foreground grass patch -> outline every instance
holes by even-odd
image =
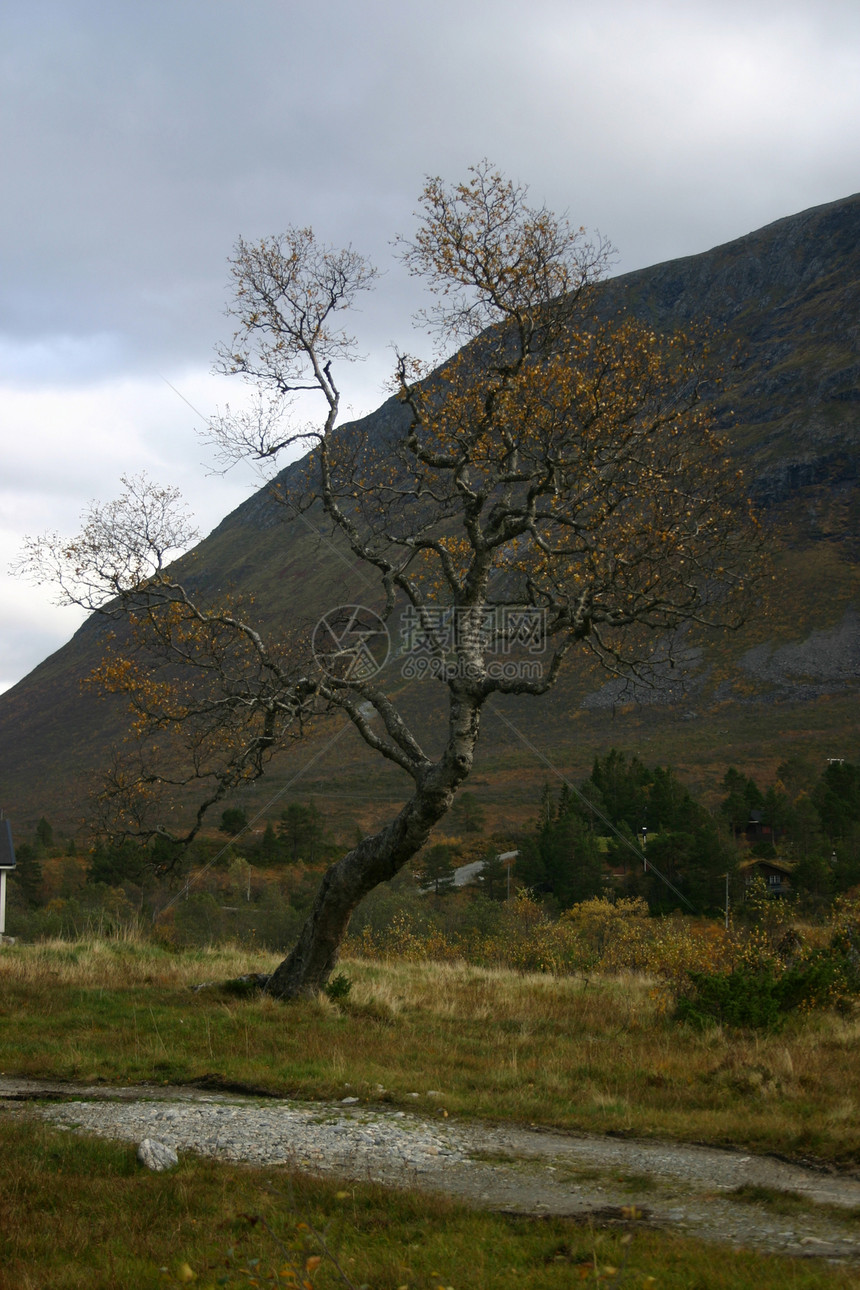
[[[12,947],[0,954],[0,1068],[7,1074],[110,1082],[204,1082],[308,1098],[336,1099],[347,1095],[411,1107],[433,1115],[452,1114],[724,1144],[853,1164],[860,1160],[860,1023],[833,1015],[793,1018],[779,1036],[686,1028],[669,1019],[661,993],[643,978],[557,978],[459,964],[347,962],[342,967],[353,983],[348,998],[337,1005],[325,998],[284,1005],[260,995],[238,996],[217,987],[193,993],[189,986],[273,967],[275,959],[231,951],[173,953],[145,946],[124,947],[97,942]]]
[[[0,1286],[5,1290],[99,1290],[123,1286],[145,1289],[173,1285],[291,1285],[290,1267],[318,1290],[336,1286],[383,1288],[482,1290],[512,1286],[548,1290],[576,1285],[654,1286],[772,1290],[857,1287],[856,1272],[708,1246],[690,1239],[649,1232],[598,1231],[564,1220],[535,1221],[475,1213],[442,1198],[293,1176],[284,1170],[260,1170],[186,1157],[175,1172],[151,1175],[137,1165],[133,1148],[64,1133],[34,1121],[0,1117]]]

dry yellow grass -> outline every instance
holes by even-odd
[[[193,994],[189,986],[271,969],[276,958],[232,949],[172,953],[143,944],[87,943],[11,947],[0,954],[0,1040],[6,1074],[138,1082],[208,1080],[304,1097],[334,1098],[349,1092],[367,1099],[467,1115],[736,1145],[855,1164],[860,1160],[860,1021],[826,1013],[792,1019],[782,1034],[690,1029],[671,1020],[665,989],[646,977],[562,978],[458,963],[346,961],[341,966],[353,986],[341,1006],[325,998],[286,1006],[256,993],[243,998],[217,987]],[[442,1091],[442,1100],[425,1098],[428,1090]]]

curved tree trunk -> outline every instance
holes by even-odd
[[[446,814],[458,786],[466,779],[471,771],[479,727],[479,699],[452,698],[449,740],[438,763],[428,766],[411,798],[389,825],[361,842],[326,871],[312,909],[293,950],[269,978],[265,990],[276,997],[287,999],[315,994],[324,987],[337,962],[339,950],[353,912],[365,895],[382,882],[390,879],[422,848],[435,824]]]

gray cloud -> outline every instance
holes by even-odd
[[[7,125],[0,147],[5,199],[0,210],[0,415],[6,435],[31,426],[30,486],[36,499],[46,440],[60,442],[45,391],[91,391],[93,438],[79,425],[69,451],[86,460],[92,442],[94,489],[106,471],[94,459],[117,411],[115,382],[160,382],[161,375],[203,390],[215,343],[230,334],[224,314],[227,254],[239,234],[251,238],[310,222],[331,242],[352,242],[387,270],[380,289],[357,321],[362,345],[375,356],[371,375],[355,387],[357,411],[376,403],[389,341],[409,342],[408,316],[416,304],[414,285],[391,260],[390,238],[406,229],[426,172],[456,178],[483,155],[532,186],[533,195],[610,237],[619,249],[619,271],[705,249],[794,211],[845,195],[857,188],[860,103],[860,12],[853,0],[684,0],[604,0],[536,0],[527,8],[510,0],[431,0],[415,7],[390,0],[248,0],[153,0],[142,6],[95,0],[8,0],[0,19],[0,111]],[[185,408],[165,408],[160,425],[133,431],[137,395],[130,391],[109,466],[128,449],[130,471],[153,458],[186,478],[202,456]],[[10,544],[22,509],[6,501],[6,534]],[[17,454],[16,487],[27,487],[27,453]],[[70,482],[67,509],[89,498]],[[19,402],[28,390],[34,402],[27,414]]]
[[[56,337],[60,373],[68,337],[92,337],[92,356],[81,375],[185,357],[206,362],[220,322],[227,252],[238,234],[256,236],[292,222],[310,222],[385,259],[390,235],[406,224],[424,172],[457,175],[484,154],[531,182],[536,193],[613,237],[624,268],[698,249],[804,205],[846,194],[856,177],[859,21],[850,5],[605,4],[537,3],[528,10],[503,0],[401,6],[384,0],[330,0],[313,6],[261,0],[238,9],[233,0],[169,0],[139,5],[12,2],[1,25],[3,119],[16,122],[3,147],[6,198],[0,224],[4,254],[0,333],[20,343]],[[25,351],[20,375],[34,379]]]

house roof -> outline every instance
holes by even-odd
[[[10,822],[6,819],[0,818],[0,869],[9,870],[16,868],[16,862]]]
[[[739,867],[742,872],[746,871],[752,868],[759,867],[775,870],[788,876],[793,872],[793,866],[786,863],[778,859],[768,859],[760,857],[754,857],[741,862]]]

